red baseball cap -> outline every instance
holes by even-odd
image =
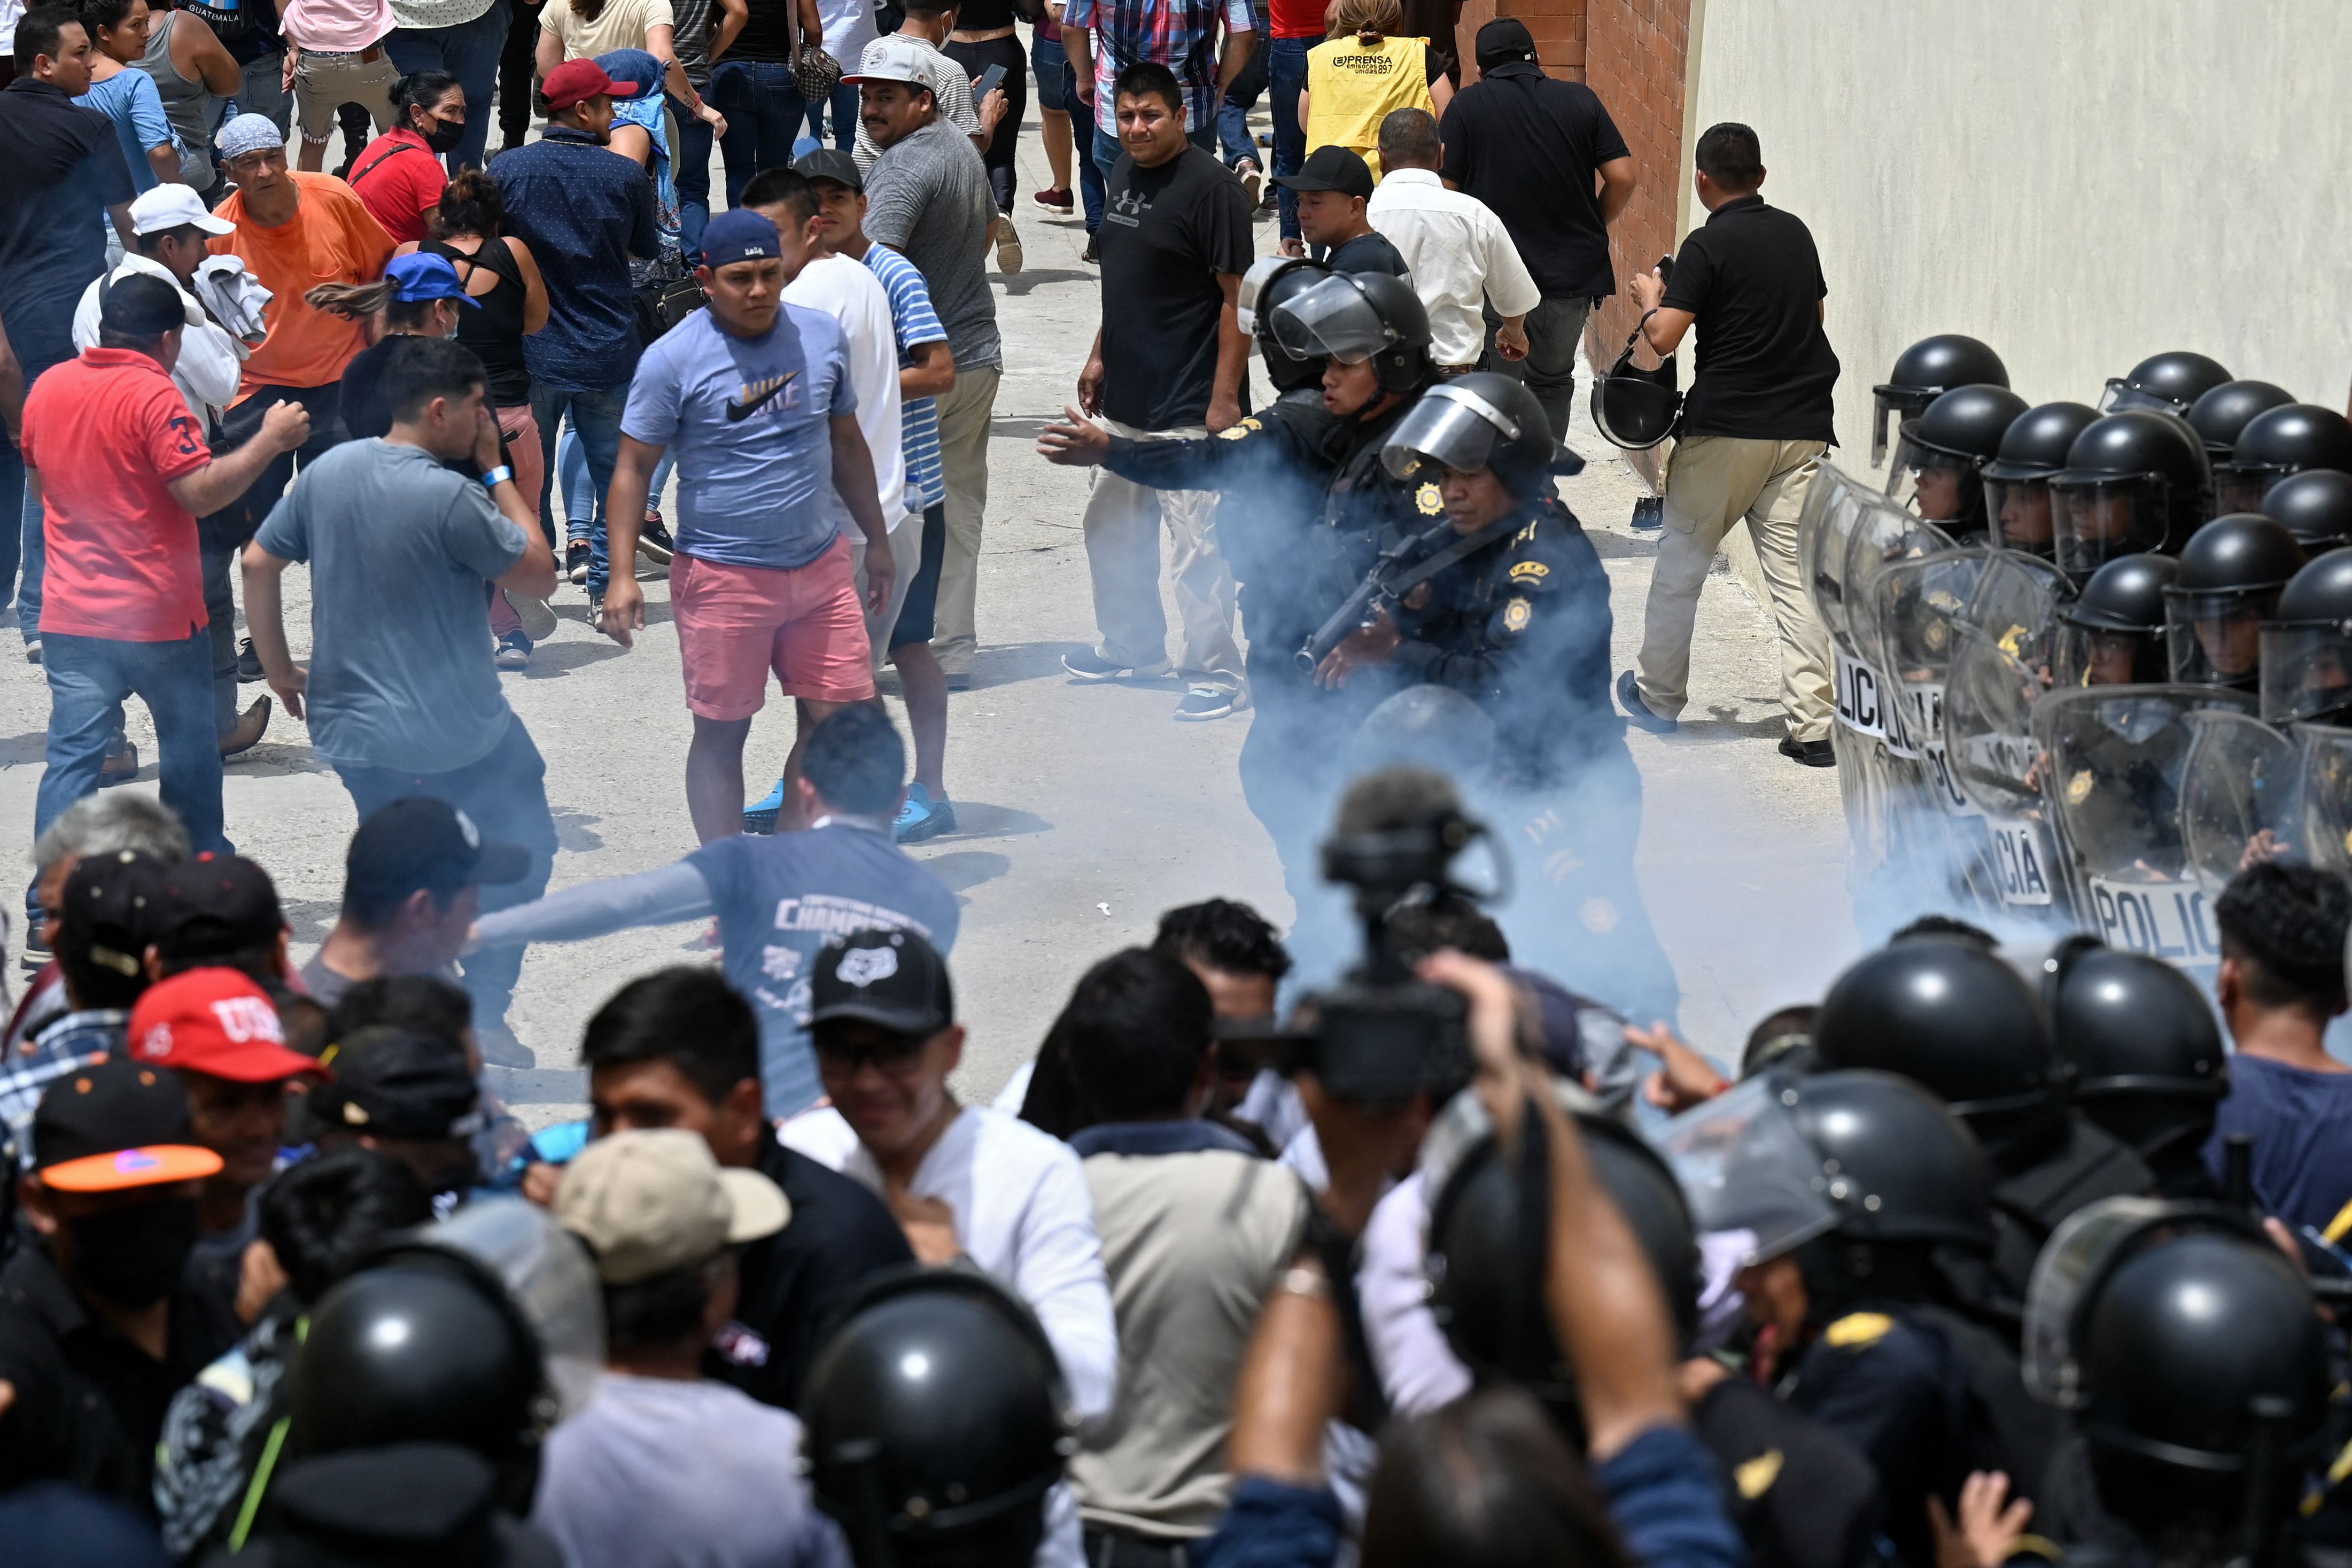
[[[596,96],[626,97],[634,89],[625,91],[592,58],[579,58],[562,63],[546,76],[540,90],[551,110],[567,110]]]
[[[262,1083],[325,1071],[316,1059],[286,1047],[276,1007],[260,986],[242,972],[226,968],[193,969],[155,984],[142,995],[131,1012],[127,1036],[131,1055],[139,1061],[239,1082]]]

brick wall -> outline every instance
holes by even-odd
[[[1691,0],[1585,0],[1587,15],[1584,79],[1603,102],[1632,153],[1636,166],[1636,192],[1611,231],[1612,258],[1620,291],[1596,313],[1588,331],[1588,352],[1599,369],[1614,361],[1637,317],[1624,290],[1627,279],[1673,250],[1678,237],[1678,216],[1689,176],[1683,144]]]
[[[1517,16],[1528,26],[1548,73],[1555,77],[1580,81],[1586,79],[1587,14],[1589,5],[1605,0],[1465,0],[1456,31],[1465,85],[1475,79],[1475,39],[1478,27],[1497,16]]]

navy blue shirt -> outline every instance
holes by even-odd
[[[136,193],[113,123],[104,113],[75,104],[60,88],[22,76],[0,92],[0,144],[8,150],[10,177],[0,183],[0,318],[28,384],[47,369],[76,356],[69,328],[80,294],[105,269],[106,208],[131,203]]]
[[[499,155],[491,170],[504,197],[509,231],[530,247],[545,282],[551,310],[544,329],[523,339],[525,365],[535,384],[572,391],[604,391],[630,382],[641,349],[628,266],[631,255],[649,261],[660,254],[660,240],[649,184],[644,168],[575,130],[551,126],[538,142]]]
[[[2305,1226],[2324,1231],[2352,1199],[2352,1143],[2343,1132],[2352,1115],[2352,1074],[2315,1072],[2242,1053],[2230,1058],[2230,1093],[2219,1105],[2214,1131],[2203,1155],[2217,1182],[2223,1178],[2224,1139],[2242,1132],[2252,1139],[2252,1185],[2261,1208],[2297,1230]]]

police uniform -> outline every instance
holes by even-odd
[[[1865,1458],[1846,1439],[1736,1375],[1718,1383],[1693,1404],[1690,1413],[1693,1434],[1715,1455],[1728,1482],[1724,1501],[1747,1542],[1754,1568],[1866,1568],[1885,1561],[1878,1538],[1882,1504],[1876,1478]]]
[[[2101,1128],[2071,1112],[2065,1116],[2063,1136],[2035,1163],[2000,1182],[1991,1192],[1996,1238],[1992,1267],[2000,1283],[2017,1301],[2024,1300],[2034,1262],[2048,1237],[2064,1219],[2093,1202],[2112,1196],[2149,1196],[2158,1186],[2155,1173],[2137,1152]]]

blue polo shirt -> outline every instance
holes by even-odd
[[[551,126],[538,141],[499,155],[490,171],[504,198],[509,230],[530,247],[547,289],[551,310],[545,328],[522,339],[525,365],[534,383],[563,391],[604,391],[628,383],[641,350],[628,258],[656,259],[661,243],[649,182],[643,168],[578,131]]]

